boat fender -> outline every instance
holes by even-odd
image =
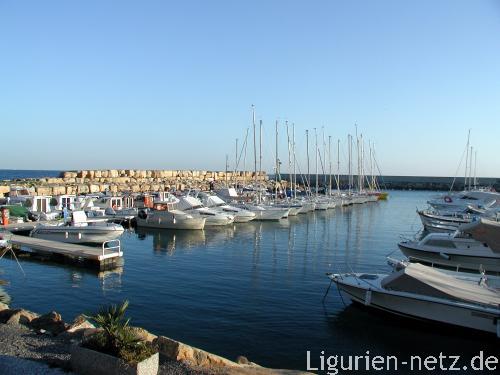
[[[452,199],[450,196],[445,196],[444,199],[445,202],[448,203],[452,203],[453,200]]]
[[[146,219],[147,218],[147,214],[146,211],[143,210],[139,211],[138,216],[138,217],[142,219]]]
[[[439,256],[447,260],[450,260],[450,256],[444,253],[439,253]]]
[[[372,292],[370,289],[368,289],[365,294],[365,299],[364,304],[365,306],[369,306],[371,304]]]

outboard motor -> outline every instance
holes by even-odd
[[[147,210],[140,210],[138,214],[138,216],[139,218],[144,220],[146,219],[148,215],[146,211]]]

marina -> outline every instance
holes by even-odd
[[[423,208],[432,192],[414,192],[392,191],[387,201],[342,207],[290,217],[286,220],[242,223],[196,231],[163,230],[143,228],[128,229],[120,239],[123,250],[124,266],[119,273],[109,273],[101,279],[77,267],[33,262],[21,264],[29,277],[22,277],[15,260],[7,260],[1,264],[12,283],[5,289],[23,306],[46,309],[55,308],[66,315],[76,314],[88,304],[97,304],[103,300],[114,301],[124,294],[129,296],[135,323],[148,329],[231,358],[241,354],[265,366],[304,369],[306,349],[317,353],[326,348],[332,353],[349,354],[361,347],[379,353],[398,353],[402,355],[433,354],[445,347],[451,352],[463,355],[475,355],[476,348],[495,347],[495,337],[480,333],[472,335],[468,330],[434,325],[371,311],[345,302],[332,290],[322,303],[327,285],[325,274],[345,271],[389,273],[386,256],[403,257],[396,245],[402,236],[413,238],[422,228],[414,206]],[[36,296],[23,294],[23,290],[36,288],[39,283],[45,284]],[[74,290],[85,295],[85,302],[72,298]],[[407,337],[412,337],[413,346],[406,346]]]
[[[0,188],[0,374],[151,375],[237,375],[450,374],[498,374],[500,369],[500,179],[498,158],[500,50],[498,46],[500,6],[497,1],[442,0],[438,1],[244,1],[132,2],[68,1],[42,2],[31,0],[0,5],[0,29],[2,86]]]

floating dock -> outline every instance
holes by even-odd
[[[114,240],[103,243],[101,247],[95,247],[47,240],[36,238],[17,235],[12,235],[10,240],[15,250],[24,253],[33,253],[52,258],[63,258],[72,262],[92,264],[98,266],[100,270],[110,269],[121,265],[123,254],[119,240]],[[105,246],[113,244],[115,246]]]

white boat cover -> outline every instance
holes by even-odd
[[[471,234],[474,239],[481,242],[485,243],[495,252],[500,252],[500,222],[483,218],[480,219],[467,224],[460,225],[459,229],[466,233]]]
[[[381,285],[384,289],[389,290],[419,294],[432,297],[443,298],[450,300],[470,302],[497,307],[500,307],[500,292],[482,285],[477,285],[464,281],[433,268],[416,263],[410,263],[407,267],[386,277],[382,280]]]

